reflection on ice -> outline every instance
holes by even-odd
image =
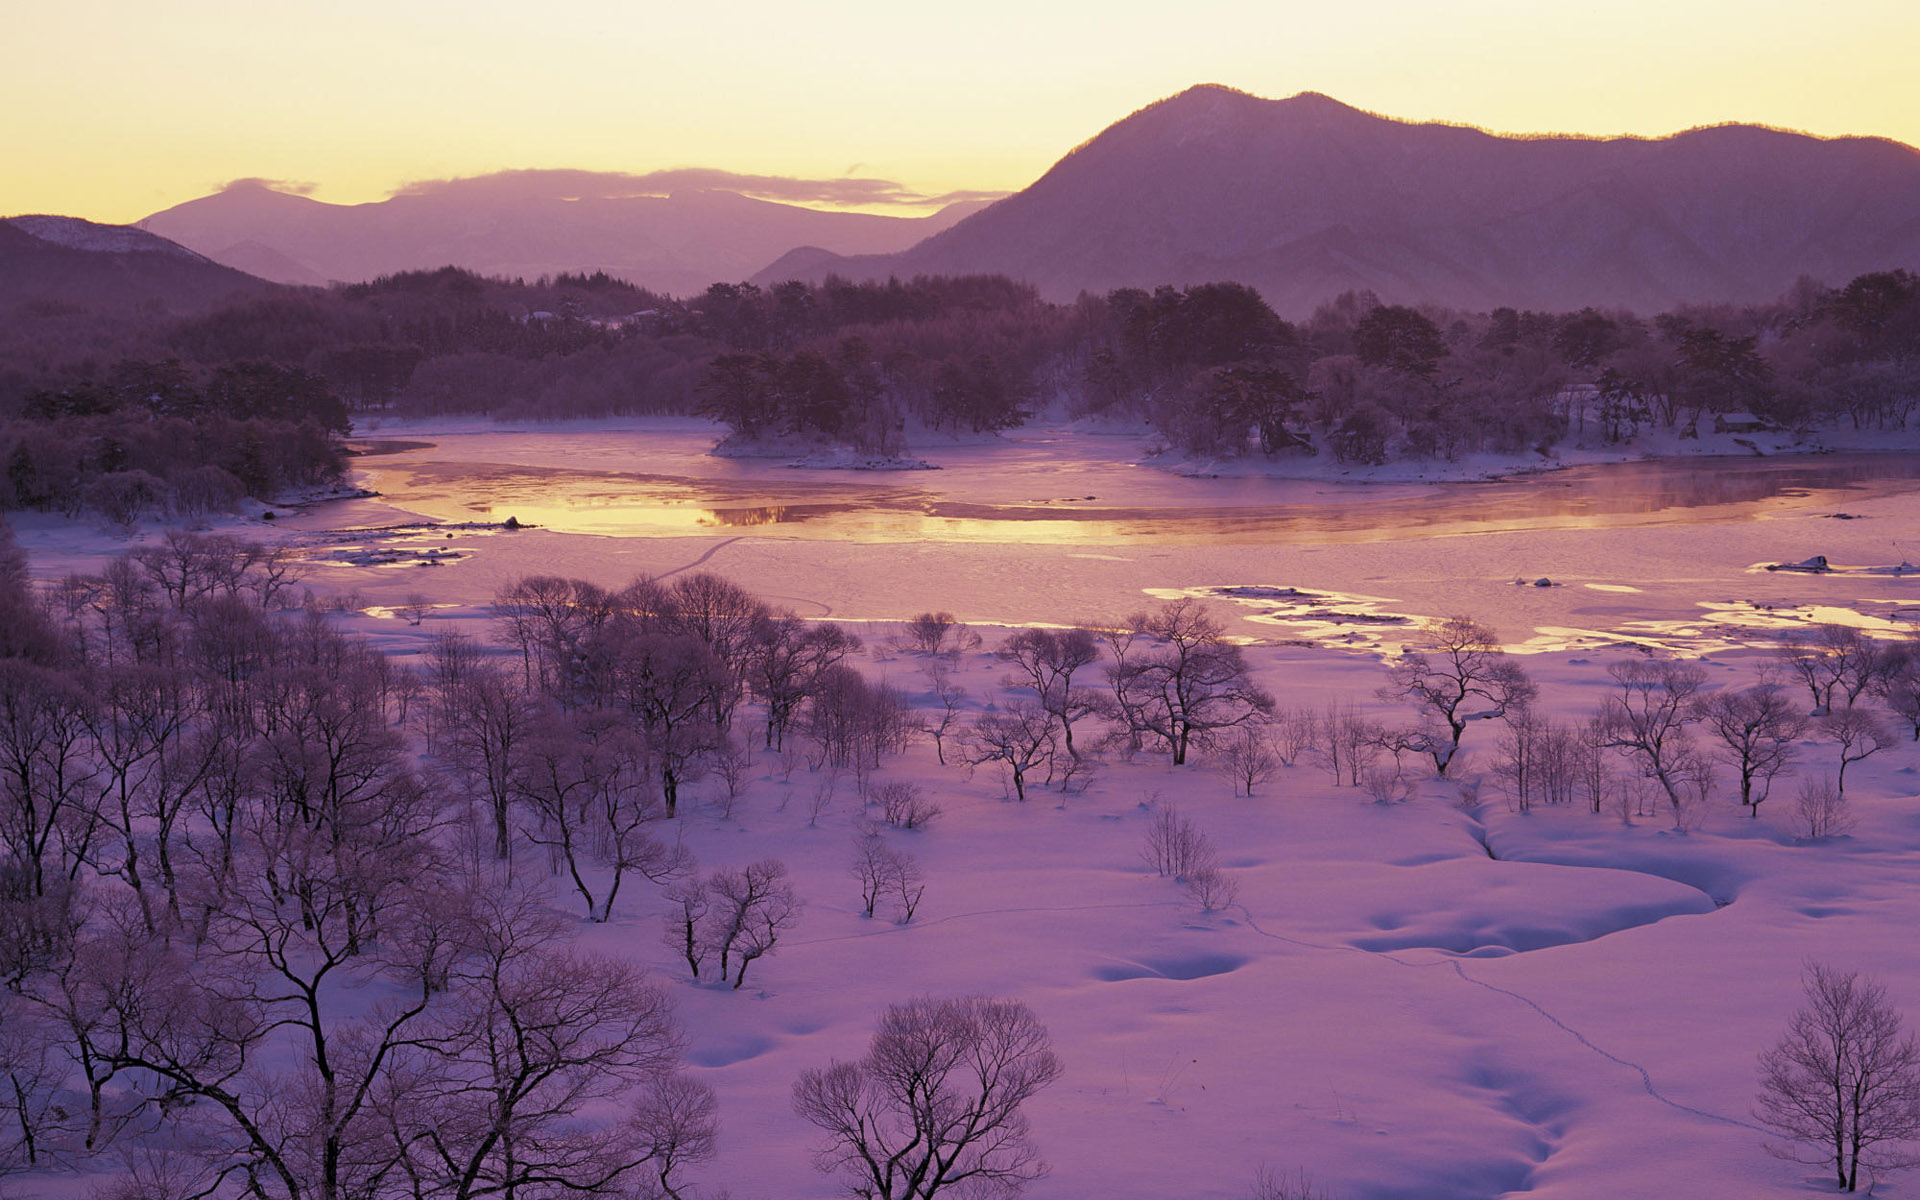
[[[1421,618],[1382,610],[1400,601],[1388,598],[1269,585],[1217,585],[1178,589],[1145,588],[1144,593],[1162,601],[1186,598],[1231,601],[1255,610],[1242,614],[1248,622],[1279,626],[1296,639],[1349,647],[1378,647],[1387,641],[1384,630],[1414,628]]]
[[[1911,636],[1920,620],[1920,609],[1906,606],[1911,602],[1862,599],[1853,607],[1817,604],[1789,605],[1747,601],[1698,601],[1702,615],[1694,619],[1626,619],[1609,630],[1555,625],[1536,626],[1530,638],[1502,647],[1512,654],[1538,654],[1577,650],[1633,649],[1682,657],[1695,657],[1731,650],[1777,644],[1794,631],[1824,624],[1852,626],[1874,636],[1893,638]],[[1423,625],[1450,614],[1390,611],[1400,600],[1359,594],[1309,590],[1293,586],[1244,584],[1142,589],[1146,595],[1163,600],[1186,598],[1233,602],[1253,611],[1240,614],[1249,622],[1280,627],[1293,640],[1337,647],[1390,653],[1416,638]],[[1598,590],[1638,593],[1642,590],[1627,585],[1585,585]],[[1861,610],[1884,606],[1885,614]]]

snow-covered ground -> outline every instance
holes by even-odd
[[[1110,761],[1078,796],[1039,788],[1020,804],[992,772],[943,767],[923,742],[880,775],[920,784],[945,810],[929,829],[886,835],[921,861],[929,887],[910,926],[864,918],[846,864],[863,811],[848,779],[816,813],[823,777],[760,754],[747,792],[724,817],[711,779],[682,817],[686,842],[708,867],[784,858],[807,905],[798,927],[737,991],[688,983],[661,937],[658,896],[630,889],[609,925],[580,927],[584,942],[648,963],[673,981],[695,1068],[720,1095],[722,1152],[697,1178],[737,1200],[823,1200],[838,1193],[809,1163],[815,1133],[789,1110],[789,1086],[802,1069],[861,1054],[879,1011],[907,997],[975,992],[1023,998],[1048,1026],[1067,1073],[1030,1105],[1036,1140],[1054,1169],[1032,1198],[1238,1199],[1260,1167],[1305,1171],[1344,1200],[1476,1200],[1522,1193],[1553,1200],[1732,1200],[1823,1191],[1821,1172],[1767,1158],[1752,1119],[1756,1054],[1781,1035],[1806,957],[1881,974],[1912,1019],[1920,1017],[1920,752],[1905,742],[1848,770],[1859,827],[1847,837],[1800,844],[1785,827],[1791,780],[1753,821],[1723,797],[1699,829],[1557,809],[1513,813],[1491,785],[1469,804],[1452,781],[1423,779],[1411,801],[1381,805],[1303,759],[1247,799],[1205,767]],[[494,590],[522,574],[573,575],[616,586],[637,575],[709,568],[804,616],[848,619],[869,642],[861,667],[931,705],[922,659],[888,645],[893,621],[933,608],[988,626],[1112,617],[1178,594],[1204,594],[1243,639],[1260,682],[1291,707],[1350,701],[1384,717],[1382,655],[1413,626],[1354,619],[1472,613],[1517,648],[1555,716],[1583,716],[1610,686],[1604,667],[1652,644],[1704,657],[1714,685],[1748,683],[1765,654],[1744,645],[1781,625],[1842,618],[1904,629],[1920,584],[1889,569],[1920,556],[1912,482],[1796,491],[1740,502],[1550,512],[1552,475],[1471,496],[1432,486],[1186,479],[1136,464],[1137,444],[1062,431],[928,455],[942,470],[855,484],[759,462],[705,458],[698,424],[647,422],[525,431],[416,426],[373,434],[436,444],[359,463],[380,498],[317,506],[244,531],[310,546],[314,588],[357,598],[343,623],[407,657],[439,630],[483,631]],[[1154,798],[1174,803],[1218,845],[1241,904],[1209,915],[1139,857]],[[591,520],[592,500],[645,491],[651,508],[695,512],[814,503],[854,514],[728,526]],[[115,539],[44,518],[19,523],[38,574],[93,568]],[[976,708],[999,690],[992,630],[957,673]],[[552,528],[328,532],[422,520],[500,520],[510,513]],[[1193,507],[1301,511],[1250,525],[1181,523]],[[1005,508],[1096,505],[1121,516],[1008,519]],[[1840,569],[1820,576],[1759,570],[1820,553]],[[859,516],[874,498],[942,526]],[[393,615],[411,594],[436,604],[417,627]],[[1496,731],[1476,725],[1466,745],[1484,766]],[[1806,770],[1831,769],[1832,746],[1808,742]],[[1920,1182],[1896,1177],[1879,1194],[1913,1194]]]

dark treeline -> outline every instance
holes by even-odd
[[[1683,308],[1653,317],[1602,311],[1469,313],[1386,304],[1365,293],[1340,295],[1300,323],[1281,320],[1253,289],[1229,282],[1085,295],[1067,306],[1041,301],[1032,288],[998,277],[714,286],[690,299],[665,298],[597,273],[508,282],[445,267],[325,290],[288,291],[187,318],[98,318],[64,306],[25,306],[0,339],[0,416],[31,420],[59,410],[136,412],[160,421],[177,401],[127,403],[126,377],[169,373],[204,383],[242,369],[313,381],[312,410],[324,429],[337,411],[555,418],[658,412],[707,414],[732,426],[737,440],[803,439],[896,453],[912,428],[978,433],[1015,426],[1042,409],[1148,425],[1182,452],[1220,456],[1322,453],[1345,463],[1545,451],[1563,441],[1620,442],[1643,433],[1905,427],[1920,395],[1920,279],[1905,270],[1871,273],[1835,289],[1807,280],[1772,304]]]
[[[101,378],[28,394],[15,413],[0,419],[0,509],[42,509],[76,515],[85,510],[127,527],[147,515],[193,516],[232,508],[243,496],[272,497],[290,488],[332,482],[344,472],[341,437],[348,429],[347,409],[320,378],[306,371],[257,360],[235,362],[205,371],[192,371],[175,361],[158,363],[125,360]]]
[[[1299,325],[1280,319],[1252,289],[1231,282],[1115,292],[1059,307],[1003,280],[921,281],[908,285],[712,289],[699,314],[700,327],[729,346],[705,371],[697,410],[729,424],[742,441],[794,435],[896,453],[911,420],[936,430],[988,431],[1019,424],[1040,406],[1149,424],[1171,445],[1188,453],[1224,456],[1324,453],[1341,462],[1376,464],[1395,458],[1450,459],[1467,452],[1544,453],[1565,439],[1615,444],[1645,432],[1805,431],[1825,425],[1902,429],[1920,400],[1920,277],[1897,271],[1865,275],[1836,290],[1807,282],[1773,305],[1681,309],[1649,319],[1622,312],[1539,313],[1500,309],[1482,315],[1381,304],[1369,294],[1344,294]]]

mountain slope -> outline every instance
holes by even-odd
[[[1803,273],[1836,282],[1867,270],[1920,265],[1920,151],[1879,138],[1824,139],[1743,125],[1707,128],[1658,139],[1498,136],[1467,127],[1399,122],[1365,113],[1313,92],[1271,101],[1216,86],[1200,86],[1141,110],[1070,153],[1034,184],[903,253],[872,257],[783,260],[757,278],[980,272],[1005,273],[1031,282],[1057,300],[1088,290],[1235,279],[1257,286],[1280,311],[1298,316],[1344,289],[1371,288],[1387,301],[1567,309],[1591,304],[1657,311],[1680,303],[1774,298]]]
[[[104,225],[64,216],[30,215],[0,220],[0,306],[9,307],[34,300],[102,309],[123,309],[156,303],[176,312],[206,308],[235,294],[272,289],[273,285],[212,261],[176,243],[135,227]]]
[[[578,173],[525,172],[445,183],[368,204],[335,206],[248,180],[148,217],[138,224],[220,261],[260,271],[281,282],[358,281],[402,270],[458,265],[487,275],[530,278],[556,273],[601,270],[649,288],[676,294],[696,293],[716,281],[740,279],[794,246],[815,245],[843,255],[903,250],[979,207],[959,204],[930,217],[909,218],[823,211],[757,199],[724,190],[686,190],[664,196],[570,195]]]

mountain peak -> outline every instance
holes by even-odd
[[[1377,124],[1384,120],[1318,92],[1304,91],[1284,99],[1270,99],[1218,84],[1205,82],[1144,107],[1106,132],[1141,130],[1151,137],[1169,136],[1182,143],[1265,130],[1317,130],[1349,128],[1359,124]]]
[[[35,214],[10,218],[7,223],[39,241],[64,248],[89,252],[118,254],[137,253],[159,254],[200,262],[208,261],[202,256],[170,240],[133,226],[105,225],[75,217]]]

